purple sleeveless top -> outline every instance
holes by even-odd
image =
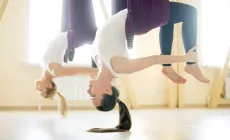
[[[128,16],[126,22],[126,33],[130,33],[131,32],[136,35],[139,35],[144,34],[155,28],[165,25],[168,22],[170,13],[170,9],[169,0],[128,0]]]

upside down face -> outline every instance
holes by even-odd
[[[92,102],[93,105],[95,106],[99,106],[101,105],[101,101],[103,98],[104,94],[111,94],[111,89],[108,89],[104,87],[98,79],[94,80],[90,80],[89,85],[89,87],[88,91],[87,91],[91,98]]]
[[[46,93],[47,95],[47,90],[48,88],[52,88],[52,84],[50,82],[43,80],[37,80],[36,83],[36,88],[39,92],[40,90],[40,94],[42,97],[46,97],[47,96]]]

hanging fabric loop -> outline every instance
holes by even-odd
[[[91,44],[93,41],[95,37],[97,28],[96,26],[95,17],[94,13],[93,4],[92,0],[63,0],[63,2],[67,2],[68,4],[68,16],[68,27],[68,46],[64,59],[65,62],[72,61],[73,61],[75,52],[75,48],[77,48],[82,46],[85,44]]]

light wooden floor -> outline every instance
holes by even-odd
[[[212,110],[180,109],[173,110],[165,109],[159,109],[155,110],[144,110],[130,111],[133,119],[133,126],[130,132],[121,133],[98,134],[85,132],[87,129],[97,127],[111,127],[116,125],[118,114],[119,113],[115,111],[107,113],[103,113],[94,111],[73,111],[69,112],[69,116],[66,118],[61,118],[57,112],[0,112],[0,140],[230,140],[230,113],[229,109]]]

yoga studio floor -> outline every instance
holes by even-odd
[[[118,112],[114,111],[107,113],[102,113],[94,111],[70,111],[68,116],[65,118],[60,117],[58,113],[53,111],[51,112],[47,111],[37,112],[36,111],[30,112],[19,112],[8,111],[0,112],[0,140],[230,140],[230,113],[229,109],[210,110],[194,109],[177,109],[173,110],[167,109],[158,109],[154,110],[143,110],[131,111],[133,122],[133,126],[130,132],[120,133],[98,134],[85,132],[87,129],[95,127],[110,127],[115,126],[118,119]]]

